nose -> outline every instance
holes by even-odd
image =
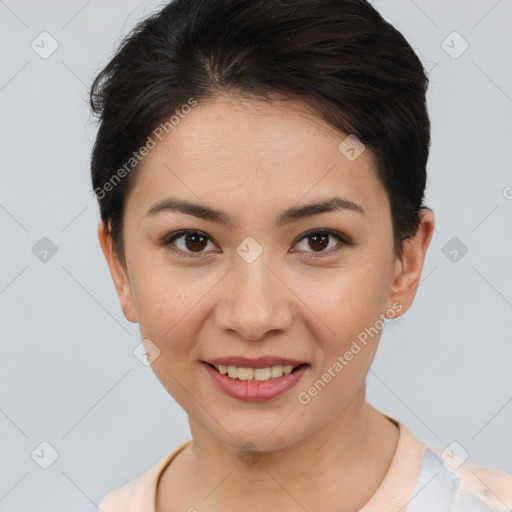
[[[241,339],[254,341],[263,340],[286,331],[292,323],[295,309],[293,302],[294,295],[277,271],[270,267],[268,259],[262,255],[250,264],[240,258],[236,259],[234,267],[226,276],[221,291],[222,297],[216,309],[216,326],[225,332],[236,333]]]

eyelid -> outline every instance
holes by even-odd
[[[180,255],[186,257],[196,258],[197,257],[207,257],[204,255],[210,255],[207,253],[193,253],[185,252],[179,249],[171,249],[172,243],[177,239],[189,234],[198,234],[206,238],[214,243],[218,245],[216,241],[209,235],[203,231],[196,229],[182,229],[167,235],[157,242],[158,245],[164,247],[172,253]]]
[[[348,245],[351,244],[350,238],[342,233],[332,229],[326,228],[314,228],[316,229],[311,229],[303,233],[296,238],[292,244],[293,246],[303,239],[314,234],[322,234],[331,235]]]
[[[315,258],[325,258],[338,253],[346,246],[356,245],[349,239],[349,237],[336,230],[325,228],[314,228],[303,233],[293,242],[292,247],[302,240],[314,234],[319,234],[330,235],[338,240],[338,247],[331,248],[330,250],[317,252],[311,251],[305,251],[305,254],[304,258],[314,259]]]
[[[320,258],[335,254],[344,248],[344,246],[350,246],[355,245],[348,236],[336,230],[325,228],[317,228],[306,231],[293,241],[292,247],[304,239],[315,234],[323,234],[332,236],[337,239],[341,247],[336,248],[332,248],[328,251],[323,252],[305,251],[306,255],[305,258]],[[216,241],[209,235],[205,232],[198,229],[182,229],[167,235],[157,242],[157,245],[161,246],[167,249],[172,253],[191,258],[211,256],[211,253],[205,252],[194,253],[186,252],[179,249],[171,249],[172,243],[177,239],[188,234],[199,234],[215,244],[218,245]]]

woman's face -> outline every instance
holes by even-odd
[[[203,429],[230,446],[240,447],[251,441],[262,450],[281,449],[324,427],[335,416],[363,403],[365,378],[376,349],[386,313],[389,318],[401,316],[412,302],[411,283],[421,272],[425,246],[411,255],[410,276],[394,253],[390,207],[386,192],[377,180],[370,151],[354,152],[339,144],[346,138],[319,118],[307,105],[296,102],[276,104],[220,98],[196,105],[144,159],[136,183],[125,201],[124,234],[127,276],[110,260],[124,314],[130,321],[138,322],[157,377],[189,416],[192,426]],[[261,400],[246,400],[229,395],[215,384],[204,362],[229,356],[290,358],[308,365],[294,385],[278,396]],[[226,223],[163,207],[151,215],[149,210],[169,198],[221,212]],[[339,208],[310,210],[307,215],[288,215],[276,223],[286,211],[337,198]],[[194,234],[168,241],[177,230],[200,231]],[[341,200],[353,202],[357,206],[349,209]]]

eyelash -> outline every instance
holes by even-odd
[[[303,257],[314,259],[332,255],[339,252],[346,246],[352,246],[354,244],[341,234],[333,230],[321,229],[317,229],[315,230],[311,230],[301,235],[293,245],[295,245],[303,240],[318,234],[323,235],[332,236],[337,239],[340,245],[337,249],[324,252],[310,253],[310,255]],[[180,230],[165,237],[157,243],[159,244],[157,245],[165,247],[172,253],[185,257],[195,258],[199,257],[203,257],[204,253],[188,253],[179,249],[174,249],[170,248],[172,243],[176,240],[190,234],[197,234],[204,237],[213,242],[213,240],[204,232],[197,230]]]

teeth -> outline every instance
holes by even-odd
[[[215,368],[222,374],[227,374],[231,379],[245,380],[268,381],[290,374],[295,367],[291,365],[279,365],[271,367],[261,368],[256,369],[250,368],[242,368],[234,366],[214,365]]]

